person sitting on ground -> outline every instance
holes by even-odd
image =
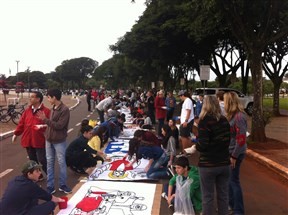
[[[132,138],[129,142],[129,149],[128,153],[129,154],[124,157],[129,156],[131,157],[133,161],[127,165],[126,167],[134,166],[133,165],[134,163],[143,158],[149,160],[148,164],[147,165],[144,170],[146,173],[147,178],[153,179],[157,179],[166,178],[169,176],[167,172],[167,168],[168,158],[166,154],[162,148],[158,146],[146,145],[145,144],[141,142],[141,138]],[[135,156],[134,161],[133,156]]]
[[[189,165],[189,161],[187,157],[181,156],[174,162],[176,174],[170,179],[169,183],[167,199],[168,205],[175,203],[174,204],[175,213],[188,214],[201,214],[202,208],[202,201],[200,185],[200,179],[197,167]]]
[[[41,173],[41,165],[34,161],[30,160],[24,164],[22,168],[22,176],[17,176],[9,182],[2,199],[0,203],[0,214],[13,214],[46,215],[53,213],[56,203],[65,201],[60,198],[54,196],[49,193],[36,184]],[[38,205],[38,200],[46,201]]]
[[[96,166],[98,160],[102,161],[103,163],[103,158],[101,157],[106,157],[105,153],[101,151],[97,151],[91,148],[88,144],[89,139],[92,137],[92,132],[93,128],[88,125],[83,127],[82,126],[81,131],[82,135],[77,138],[69,144],[68,148],[66,150],[66,154],[65,154],[67,166],[71,168],[74,172],[81,174],[87,174],[84,168],[87,168]],[[92,155],[96,155],[98,154],[101,156],[95,156],[95,157]]]
[[[105,135],[107,132],[107,128],[105,127],[99,126],[98,128],[92,131],[93,135],[93,137],[88,141],[88,145],[93,149],[97,151],[100,151],[104,146],[106,142],[104,142],[105,140]],[[103,159],[102,164],[104,161]],[[96,156],[95,154],[94,157]]]
[[[168,122],[168,124],[171,130],[172,136],[174,137],[176,146],[176,149],[179,149],[179,130],[176,125],[176,121],[174,119],[170,119]]]
[[[167,155],[169,159],[168,164],[168,166],[171,166],[173,162],[176,155],[176,142],[172,134],[171,130],[169,126],[170,125],[164,124],[162,128],[162,134],[163,136],[162,143],[161,145]]]
[[[152,121],[150,117],[148,115],[146,111],[145,113],[144,111],[143,116],[144,121],[142,125],[139,124],[139,126],[143,129],[153,129]]]

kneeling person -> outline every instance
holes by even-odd
[[[49,193],[36,184],[41,173],[41,165],[34,161],[31,160],[24,164],[22,171],[22,176],[17,176],[9,182],[2,199],[0,203],[0,214],[20,214],[39,215],[37,214],[46,215],[50,214],[55,210],[56,203],[65,201],[60,198],[54,196]],[[45,202],[41,204],[38,204],[38,200],[44,200]]]
[[[102,161],[103,163],[103,158],[99,156],[93,156],[98,154],[105,157],[105,154],[101,151],[97,151],[93,149],[88,145],[88,141],[90,140],[92,136],[92,132],[93,128],[91,126],[87,125],[81,128],[81,135],[69,144],[68,148],[66,150],[66,160],[67,166],[71,168],[74,172],[81,174],[87,174],[84,169],[85,168],[93,167],[96,166],[98,160]]]

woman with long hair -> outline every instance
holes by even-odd
[[[238,96],[235,92],[228,92],[224,94],[224,108],[226,113],[226,117],[230,124],[231,136],[229,148],[230,157],[231,165],[231,170],[229,184],[229,205],[233,211],[234,214],[240,215],[245,213],[244,206],[242,190],[240,182],[240,167],[245,155],[247,147],[246,139],[247,125],[247,116],[245,112],[243,107],[240,102]]]
[[[171,129],[168,124],[164,124],[162,128],[162,133],[163,137],[162,142],[162,147],[164,150],[169,159],[168,164],[168,166],[171,166],[173,162],[176,155],[176,143],[175,139],[172,135]]]
[[[219,215],[228,215],[229,188],[228,190],[230,170],[229,166],[230,164],[229,148],[230,140],[230,125],[226,118],[222,115],[218,100],[215,96],[206,96],[203,102],[202,110],[199,116],[199,122],[198,127],[199,131],[198,138],[198,142],[196,142],[196,148],[200,153],[198,165],[199,167],[200,178],[202,194],[202,203],[203,215],[207,215],[214,214],[215,210],[213,200],[214,202],[214,187],[216,187],[217,196],[216,194]]]

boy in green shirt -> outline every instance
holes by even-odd
[[[181,156],[174,162],[176,173],[170,180],[169,183],[168,192],[168,196],[167,201],[169,206],[174,199],[174,204],[175,212],[181,212],[185,214],[191,213],[194,209],[195,214],[200,214],[202,210],[202,202],[200,184],[200,179],[197,167],[191,166],[189,165],[189,161],[187,157]],[[176,190],[173,195],[173,189],[176,185]],[[189,190],[191,192],[185,192]]]

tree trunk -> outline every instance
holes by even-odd
[[[260,50],[256,51],[255,48],[250,51],[248,59],[249,64],[251,69],[252,77],[252,81],[254,88],[254,98],[253,111],[252,118],[251,135],[252,141],[257,142],[265,142],[266,140],[265,127],[263,117],[263,92],[262,71],[262,65],[261,52]]]

